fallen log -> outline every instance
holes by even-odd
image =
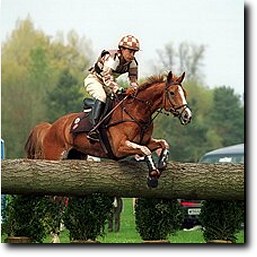
[[[169,162],[167,168],[162,174],[159,180],[159,187],[152,189],[147,186],[147,178],[148,172],[146,164],[126,160],[115,162],[117,161],[106,160],[99,162],[76,160],[65,160],[61,161],[43,160],[19,159],[6,159],[1,161],[1,194],[17,194],[62,195],[86,195],[95,192],[101,192],[111,196],[130,197],[143,197],[181,199],[201,199],[240,200],[244,199],[244,164],[215,164],[183,163]]]

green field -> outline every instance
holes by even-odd
[[[121,223],[120,232],[117,233],[113,232],[109,232],[106,228],[106,233],[104,237],[99,237],[97,240],[102,243],[126,243],[130,244],[135,243],[142,243],[140,236],[136,230],[134,216],[133,212],[132,199],[128,198],[124,200],[124,207],[121,216]],[[169,241],[172,243],[181,243],[196,244],[205,243],[202,234],[202,230],[190,231],[186,231],[180,230],[176,234],[169,237]],[[69,237],[69,233],[67,230],[63,230],[60,235],[60,239],[61,243],[70,243]],[[244,243],[244,231],[242,230],[237,236],[238,238],[237,243]],[[51,243],[51,236],[49,236],[45,239],[44,243]],[[1,240],[3,243],[7,235],[2,235]]]

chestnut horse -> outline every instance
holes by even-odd
[[[174,76],[170,70],[167,76],[153,76],[149,78],[139,87],[136,95],[132,96],[126,96],[121,100],[117,100],[116,106],[112,111],[108,123],[105,127],[106,134],[112,151],[112,158],[117,160],[134,155],[143,157],[149,169],[148,182],[148,187],[156,187],[162,170],[166,169],[169,144],[163,139],[155,139],[152,137],[153,129],[153,121],[157,114],[163,109],[177,117],[184,126],[191,121],[192,114],[186,100],[186,92],[182,85],[185,73],[180,76]],[[74,120],[78,117],[78,113],[71,113],[61,117],[52,124],[46,123],[42,123],[34,127],[30,133],[25,148],[28,158],[57,160],[66,159],[86,159],[88,155],[97,156],[101,158],[110,158],[110,157],[100,142],[93,142],[88,139],[85,133],[71,134],[71,127]],[[152,152],[156,151],[160,153],[157,166],[152,157]],[[156,112],[155,117],[151,116]]]

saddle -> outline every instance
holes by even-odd
[[[85,98],[83,101],[83,112],[78,113],[78,115],[74,120],[71,126],[71,128],[70,132],[74,135],[78,134],[79,133],[85,133],[89,132],[92,128],[93,125],[92,120],[92,111],[94,104],[94,100],[89,98]]]
[[[70,132],[75,136],[80,133],[87,133],[93,128],[92,115],[92,110],[94,106],[94,100],[91,98],[85,98],[83,101],[83,112],[78,113],[78,115],[74,120],[71,126]],[[106,131],[106,127],[110,120],[109,116],[99,127],[98,129],[99,133],[99,137],[100,143],[109,158],[113,159],[117,159],[114,155],[111,148]],[[114,101],[111,97],[107,97],[107,99],[104,111],[102,117],[104,117],[110,112],[114,105]]]
[[[83,101],[83,112],[78,113],[78,115],[74,120],[71,126],[71,130],[70,132],[75,135],[79,133],[87,133],[93,128],[93,124],[92,119],[93,119],[92,114],[92,110],[94,107],[94,100],[91,98],[85,98]],[[113,102],[114,101],[109,98],[107,98],[107,99],[104,111],[102,115],[103,118],[111,109],[114,104]],[[105,125],[109,122],[109,118],[102,123],[102,124],[99,128],[103,127]]]

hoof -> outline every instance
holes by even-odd
[[[158,185],[158,179],[155,177],[148,177],[147,182],[148,187],[152,188],[156,188]]]
[[[154,177],[158,179],[160,177],[161,173],[159,170],[160,169],[154,169],[156,170],[152,170],[149,174],[151,178],[155,178]]]

